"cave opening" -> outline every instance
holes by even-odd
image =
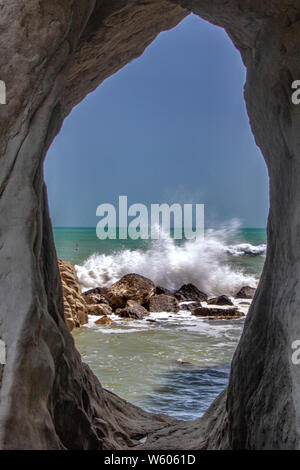
[[[291,99],[291,86],[300,76],[299,61],[297,57],[299,10],[295,3],[224,0],[148,0],[89,1],[44,3],[42,9],[38,0],[24,3],[16,22],[15,2],[6,2],[2,12],[3,52],[0,56],[2,79],[6,85],[6,104],[0,107],[1,120],[0,249],[1,302],[0,321],[0,338],[5,344],[5,364],[1,367],[0,412],[0,449],[165,449],[299,449],[299,366],[292,361],[293,346],[300,336],[299,309],[299,209],[300,203],[299,126],[300,116],[297,106]],[[143,52],[161,31],[173,28],[191,12],[225,29],[240,54],[247,69],[244,95],[253,134],[268,166],[270,206],[267,231],[268,245],[264,266],[239,343],[232,358],[229,385],[216,399],[202,418],[182,423],[168,416],[148,413],[103,388],[89,367],[83,363],[64,320],[62,292],[43,171],[43,161],[48,148],[71,110],[101,83]],[[157,182],[162,171],[159,165],[155,175]],[[160,263],[166,265],[166,257],[160,256]],[[215,266],[207,272],[219,273]],[[114,140],[122,134],[114,132]],[[139,441],[147,434],[147,442]]]
[[[162,33],[146,50],[142,56],[108,79],[76,108],[66,120],[62,130],[49,150],[45,165],[45,173],[58,257],[75,265],[82,290],[109,286],[131,271],[143,275],[166,288],[179,289],[181,285],[191,281],[197,285],[197,277],[209,276],[212,287],[206,283],[204,289],[211,289],[208,295],[231,294],[251,278],[259,275],[263,265],[264,253],[245,253],[242,261],[223,259],[220,250],[227,249],[230,242],[237,247],[245,243],[254,248],[265,243],[264,227],[268,208],[267,177],[265,165],[255,144],[249,125],[243,95],[245,70],[239,55],[224,31],[191,14],[171,31]],[[89,326],[73,330],[76,345],[103,385],[123,398],[152,412],[160,412],[184,419],[192,419],[201,415],[227,384],[231,359],[243,327],[243,321],[210,320],[191,322],[189,314],[177,322],[174,316],[170,322],[167,315],[126,325],[112,317],[115,325],[92,326],[99,317],[90,317]],[[132,202],[161,203],[204,203],[206,207],[206,222],[213,233],[210,242],[221,246],[209,246],[210,254],[205,260],[203,251],[190,245],[162,247],[139,240],[98,240],[96,234],[96,209],[99,203],[115,203],[121,194],[126,194]],[[203,256],[204,269],[191,273],[196,267],[196,256]],[[209,271],[211,266],[220,271],[216,281]],[[162,250],[166,258],[166,266],[159,267]],[[185,258],[184,262],[176,264],[176,258]],[[247,275],[238,279],[240,269]],[[237,225],[234,219],[239,219],[243,225]],[[165,345],[156,351],[158,343]]]

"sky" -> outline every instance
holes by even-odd
[[[95,216],[98,205],[105,203],[113,204],[118,208],[119,195],[128,195],[128,204],[143,203],[149,207],[153,203],[196,203],[205,205],[205,227],[217,227],[238,219],[243,227],[265,227],[268,209],[268,177],[265,163],[252,135],[243,96],[246,73],[239,54],[224,31],[191,14],[171,31],[161,33],[142,55],[108,79],[75,108],[65,121],[62,129],[49,150],[45,164],[45,177],[48,188],[51,218],[54,226],[95,226],[100,218]]]

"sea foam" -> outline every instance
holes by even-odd
[[[75,266],[81,286],[83,291],[92,288],[100,286],[108,286],[120,279],[124,274],[135,273],[143,275],[151,279],[155,284],[171,289],[176,289],[186,283],[194,283],[201,290],[210,295],[226,294],[233,295],[243,286],[248,285],[256,287],[257,279],[230,265],[230,256],[255,255],[263,255],[265,251],[265,245],[256,246],[249,244],[228,245],[227,241],[230,229],[216,231],[212,229],[206,233],[204,242],[200,240],[191,240],[178,244],[171,238],[166,236],[159,240],[150,241],[147,250],[132,250],[126,249],[110,254],[94,254],[81,264]]]

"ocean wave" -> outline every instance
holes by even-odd
[[[249,244],[229,245],[227,241],[229,229],[220,231],[210,231],[206,234],[204,242],[200,240],[190,240],[178,245],[171,237],[164,237],[159,240],[151,241],[147,250],[143,251],[139,249],[133,250],[126,249],[110,254],[93,254],[84,263],[75,266],[79,280],[83,290],[101,286],[108,286],[120,279],[124,274],[135,273],[143,275],[151,279],[155,284],[171,289],[176,289],[187,283],[193,283],[201,290],[210,295],[226,294],[233,295],[243,286],[247,285],[255,287],[258,280],[237,268],[233,268],[230,263],[230,255],[239,256],[244,253],[259,251],[263,253],[262,244],[257,247]]]
[[[226,252],[231,255],[234,256],[242,256],[246,255],[255,256],[260,256],[265,255],[266,251],[266,244],[254,245],[253,245],[249,243],[242,243],[244,244],[231,245],[225,248]]]

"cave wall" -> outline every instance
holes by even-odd
[[[54,0],[50,2],[34,0],[0,0],[1,30],[0,78],[7,83],[7,105],[0,105],[0,336],[7,344],[7,363],[3,370],[0,394],[0,448],[5,449],[109,449],[135,447],[143,434],[152,433],[145,447],[159,448],[299,448],[299,371],[291,361],[291,341],[300,338],[298,314],[300,299],[298,284],[300,277],[300,230],[299,223],[300,193],[299,132],[300,108],[291,103],[291,81],[300,79],[299,36],[300,7],[295,0],[262,2],[258,0]],[[252,130],[267,163],[270,177],[270,210],[268,226],[268,253],[260,284],[246,322],[244,332],[234,357],[228,391],[223,392],[202,419],[189,423],[179,423],[171,418],[149,414],[125,402],[104,389],[87,366],[83,364],[64,322],[61,286],[48,209],[47,193],[43,180],[43,161],[51,143],[71,109],[108,77],[144,51],[160,32],[173,27],[191,12],[225,29],[239,50],[247,70],[245,97]]]

